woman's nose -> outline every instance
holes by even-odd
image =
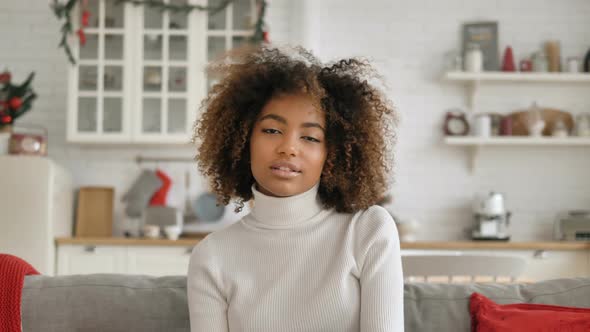
[[[293,156],[296,156],[298,153],[297,141],[296,138],[289,136],[285,135],[277,148],[277,152],[280,154],[285,154]]]

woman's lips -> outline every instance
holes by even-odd
[[[293,178],[301,174],[301,172],[295,171],[292,170],[286,167],[279,167],[281,168],[274,167],[269,168],[271,169],[272,174],[273,174],[279,177],[288,179]]]

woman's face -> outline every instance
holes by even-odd
[[[279,95],[268,101],[261,111],[254,125],[250,142],[251,170],[256,181],[258,190],[267,195],[281,197],[296,195],[308,190],[319,182],[322,171],[327,154],[325,139],[325,117],[324,112],[316,108],[309,97],[305,95]]]

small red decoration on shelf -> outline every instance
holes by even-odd
[[[512,49],[509,45],[505,50],[503,58],[502,69],[502,71],[513,72],[517,69],[516,68]]]

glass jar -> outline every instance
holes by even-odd
[[[582,137],[586,137],[590,136],[590,114],[588,113],[581,113],[576,116],[575,121],[575,127],[576,135]]]
[[[463,69],[463,58],[460,53],[459,51],[453,50],[454,51],[447,52],[445,55],[445,67],[446,71],[462,71]]]
[[[548,61],[546,55],[541,51],[534,53],[532,57],[533,71],[536,72],[547,72],[548,70]]]
[[[573,56],[575,57],[568,57],[567,60],[566,67],[568,72],[572,73],[576,73],[580,71],[580,59],[581,58]]]

